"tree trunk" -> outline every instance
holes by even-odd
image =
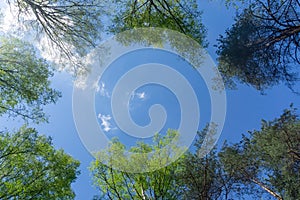
[[[283,198],[278,194],[272,190],[267,186],[258,180],[256,179],[251,179],[251,181],[258,185],[263,189],[273,196],[274,197],[278,199],[279,200],[283,200]]]

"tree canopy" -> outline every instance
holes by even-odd
[[[196,140],[194,144],[194,151],[192,150],[186,153],[182,163],[182,169],[176,175],[176,181],[184,188],[184,199],[199,199],[203,200],[212,199],[230,199],[230,195],[233,189],[233,182],[231,177],[226,174],[220,161],[216,147],[215,147],[209,152],[203,156],[202,148],[205,144],[205,138],[209,130],[208,124],[201,132],[198,132]],[[213,137],[212,137],[208,140],[213,140]],[[214,136],[211,134],[209,136]]]
[[[47,120],[47,117],[43,111],[43,106],[50,103],[55,103],[61,95],[58,91],[50,87],[50,79],[53,75],[53,70],[45,60],[37,57],[37,53],[33,46],[27,43],[13,37],[0,36],[0,115],[7,114],[14,117],[19,116],[26,120],[30,120],[34,122],[42,122]]]
[[[153,144],[139,142],[127,151],[126,146],[117,139],[113,139],[108,150],[99,153],[90,168],[95,185],[101,193],[96,199],[231,199],[231,194],[249,195],[255,198],[297,199],[300,195],[300,118],[292,108],[285,111],[280,117],[268,122],[263,120],[261,130],[252,131],[236,144],[225,144],[219,153],[215,148],[204,156],[199,153],[205,143],[204,138],[208,128],[200,132],[193,148],[175,161],[171,159],[181,153],[182,148],[172,145],[164,149],[177,135],[176,131],[169,131],[164,137],[157,134],[153,137]],[[62,57],[72,64],[75,70],[83,66],[80,60],[100,39],[101,33],[106,30],[114,34],[126,31],[118,40],[126,44],[133,42],[146,42],[153,45],[170,45],[181,53],[186,53],[192,56],[199,54],[198,45],[194,46],[173,32],[162,34],[162,29],[171,29],[186,35],[195,40],[203,47],[207,46],[205,38],[206,32],[196,0],[119,0],[107,2],[88,0],[5,0],[9,5],[17,8],[18,20],[35,33],[38,39],[45,36],[50,42],[50,48],[58,50]],[[248,2],[243,0],[226,0],[226,2],[242,2],[246,5],[239,10],[234,23],[218,41],[219,69],[228,85],[233,86],[239,82],[248,84],[261,91],[283,82],[292,89],[298,79],[297,68],[300,63],[299,53],[300,29],[300,4],[298,0],[252,0]],[[54,148],[50,138],[38,134],[35,129],[24,126],[15,132],[0,131],[0,199],[73,199],[75,195],[70,186],[79,174],[79,163],[63,151]],[[33,45],[11,36],[0,35],[0,116],[8,115],[36,123],[48,121],[43,109],[44,105],[56,103],[61,94],[51,87],[50,80],[55,72],[52,64],[41,57]],[[112,17],[112,23],[104,30],[102,25],[103,13],[107,17]],[[158,30],[152,29],[143,29],[136,35],[132,34],[131,29],[152,27],[162,28]],[[114,9],[104,12],[106,3],[113,4]],[[136,173],[144,169],[149,169],[142,173]],[[61,65],[65,63],[58,59]]]
[[[102,195],[95,197],[101,199],[191,199],[229,199],[229,195],[232,190],[233,183],[230,178],[223,169],[220,161],[218,158],[216,149],[215,149],[203,157],[201,150],[204,143],[204,138],[208,131],[208,126],[202,131],[198,133],[195,145],[195,152],[190,151],[184,154],[177,160],[166,166],[163,159],[168,155],[151,159],[143,157],[134,158],[121,160],[118,154],[124,150],[125,146],[117,140],[115,140],[109,150],[112,162],[104,163],[101,158],[102,153],[92,164],[90,168],[94,180],[94,184],[100,191]],[[165,144],[169,140],[168,135],[179,134],[175,132],[168,132],[166,137],[161,137],[152,145],[141,142],[131,149],[131,151],[138,152],[148,152],[157,149],[162,148],[161,144]],[[152,165],[159,166],[153,171],[139,173],[135,173],[128,171],[123,171],[114,169],[115,164],[114,159],[128,166],[137,167],[144,165]],[[173,152],[169,152],[170,156]]]
[[[166,159],[170,159],[170,157],[173,152],[163,152],[163,155],[155,155],[150,158],[144,154],[154,150],[158,151],[162,147],[170,142],[170,139],[174,139],[178,133],[174,131],[169,130],[166,136],[155,136],[153,145],[147,144],[143,142],[138,142],[137,145],[131,148],[129,152],[140,153],[140,155],[136,155],[126,158],[122,156],[126,146],[115,139],[105,155],[102,153],[98,154],[97,158],[91,165],[90,169],[92,173],[94,181],[94,185],[100,190],[101,195],[95,198],[104,199],[173,199],[177,199],[182,197],[183,189],[176,181],[174,178],[181,167],[180,163],[182,158],[166,166]],[[151,171],[140,173],[134,173],[141,167],[149,167],[149,169],[157,169]],[[103,156],[109,156],[109,162],[103,162]],[[120,167],[116,169],[116,165],[123,167]],[[133,169],[131,171],[127,169]]]
[[[296,199],[299,197],[300,165],[300,134],[299,130],[300,120],[294,108],[285,110],[280,117],[268,122],[263,119],[261,130],[249,132],[249,136],[244,135],[241,141],[235,144],[228,145],[226,142],[220,151],[215,148],[203,157],[199,151],[204,144],[204,137],[208,130],[207,127],[199,133],[193,148],[176,161],[167,166],[154,171],[142,173],[132,173],[124,171],[116,170],[109,163],[104,164],[100,157],[93,162],[90,169],[94,180],[94,184],[100,191],[102,195],[94,198],[107,199],[198,199],[203,200],[212,199],[224,199],[228,200],[234,197],[242,198],[248,196],[255,198],[272,199]],[[124,150],[125,146],[117,140],[115,140],[110,152],[114,152],[111,156],[123,164],[135,166],[137,164],[129,160],[124,160],[120,161],[119,157],[115,158],[116,153]],[[152,147],[144,143],[139,143],[133,150],[141,152],[150,151]],[[152,159],[153,164],[161,164]]]
[[[0,199],[74,199],[75,195],[70,186],[75,180],[79,173],[78,168],[80,163],[61,150],[56,150],[53,145],[50,138],[38,134],[36,130],[23,125],[19,130],[11,132],[8,131],[0,131]],[[29,43],[8,35],[0,35],[0,116],[7,116],[15,118],[21,117],[27,124],[34,123],[47,122],[48,117],[43,110],[45,105],[55,103],[62,94],[51,87],[50,80],[54,72],[54,68],[44,59],[39,55],[39,51]],[[26,4],[23,4],[19,1],[21,8],[26,9]],[[5,128],[1,126],[1,130]]]
[[[272,1],[268,0],[254,0],[246,3],[246,8],[241,11],[236,17],[235,22],[231,28],[227,30],[225,36],[220,36],[218,46],[219,68],[229,86],[233,86],[238,82],[246,83],[262,91],[280,83],[285,83],[288,87],[292,88],[296,81],[298,81],[297,68],[300,64],[299,60],[300,12],[300,6],[298,1],[294,0],[283,1],[279,0]]]
[[[69,156],[62,150],[55,150],[52,144],[51,139],[44,136],[40,136],[35,129],[29,128],[24,126],[14,133],[11,133],[4,131],[0,133],[0,199],[59,199],[63,200],[68,199],[73,199],[75,195],[71,188],[71,183],[74,182],[79,172],[77,169],[80,163]]]
[[[64,65],[68,60],[74,68],[76,73],[78,69],[84,67],[80,61],[81,56],[85,55],[88,50],[99,42],[101,33],[102,23],[101,17],[104,12],[103,5],[100,1],[88,0],[83,1],[79,0],[7,0],[8,4],[17,8],[17,14],[19,22],[31,29],[31,33],[35,34],[37,39],[45,35],[49,42],[43,47],[52,50],[57,48],[58,52],[63,59],[59,64]],[[52,48],[47,47],[49,44]]]
[[[119,12],[114,16],[113,24],[109,29],[114,33],[119,33],[123,31],[133,29],[131,28],[153,27],[164,28],[174,30],[180,32],[189,36],[201,44],[205,45],[205,30],[201,17],[202,13],[199,11],[197,3],[195,0],[155,0],[157,1],[149,0],[137,0],[131,1],[125,0],[123,1],[119,1]]]
[[[242,140],[239,143],[231,145],[225,145],[220,153],[220,158],[225,170],[234,180],[235,184],[241,184],[238,191],[243,194],[256,195],[254,194],[266,193],[277,199],[297,199],[300,194],[299,186],[300,178],[300,134],[299,130],[300,123],[299,116],[296,114],[295,109],[292,108],[287,110],[278,118],[268,122],[263,120],[261,130],[249,132],[249,136],[244,136]]]

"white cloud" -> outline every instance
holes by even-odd
[[[13,36],[22,40],[30,43],[36,47],[40,51],[38,55],[51,62],[52,62],[58,70],[67,69],[67,71],[73,72],[74,70],[69,58],[68,58],[62,53],[54,42],[50,40],[48,36],[43,32],[36,31],[35,29],[32,29],[32,23],[36,23],[36,18],[33,12],[29,9],[26,14],[18,15],[18,8],[15,3],[7,4],[7,2],[0,2],[0,12],[4,15],[1,17],[0,30],[0,34],[9,35]],[[64,41],[64,46],[68,49],[73,52],[72,59],[77,62],[79,61],[80,57],[76,54],[74,46]],[[63,20],[71,25],[73,25],[71,21],[67,16],[60,20]],[[20,17],[20,20],[17,18]]]
[[[108,97],[109,98],[110,97],[109,93],[106,89],[105,87],[105,83],[103,82],[101,82],[100,85],[97,83],[95,83],[95,87],[97,92],[100,93],[101,96]]]
[[[146,98],[146,93],[144,92],[139,93],[137,92],[133,92],[132,96],[131,97],[133,100],[136,96],[136,98],[143,100]]]
[[[14,32],[16,28],[16,27],[20,26],[17,19],[19,17],[15,14],[12,13],[17,13],[17,7],[12,4],[10,6],[6,3],[5,2],[1,2],[1,12],[3,15],[2,22],[0,26],[1,30],[6,33],[12,32],[12,28]]]
[[[19,15],[19,10],[18,6],[14,3],[9,4],[1,2],[0,7],[1,5],[0,11],[3,15],[0,26],[1,30],[3,33],[11,35],[29,42],[35,38],[33,33],[35,33],[35,31],[30,31],[31,27],[32,27],[32,23],[34,23],[36,18],[35,17],[34,13],[30,9],[24,14]]]
[[[109,115],[105,115],[99,114],[98,117],[101,121],[101,126],[102,126],[104,131],[107,132],[111,130],[112,129],[111,126],[110,119],[111,121],[111,116]]]
[[[136,93],[136,96],[140,99],[145,99],[145,92],[141,92],[143,93]]]

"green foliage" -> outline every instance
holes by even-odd
[[[250,1],[240,0],[225,0],[225,4],[227,8],[232,7],[237,8],[235,9],[239,9],[239,8],[244,6],[248,4],[249,2]]]
[[[228,199],[230,193],[232,189],[232,183],[231,178],[227,175],[223,169],[218,157],[217,152],[215,147],[210,152],[205,155],[203,153],[203,145],[205,145],[205,137],[209,134],[209,136],[214,136],[207,132],[209,132],[209,126],[206,126],[205,129],[198,133],[197,139],[194,145],[196,149],[195,148],[195,153],[189,152],[183,160],[182,169],[179,173],[176,174],[176,179],[184,189],[184,199],[197,199],[201,200],[214,199]],[[212,137],[209,138],[212,139]]]
[[[204,27],[201,21],[201,17],[202,13],[198,9],[196,0],[155,0],[157,1],[149,0],[136,0],[132,1],[124,0],[116,1],[119,9],[117,13],[114,18],[113,23],[109,30],[114,33],[118,33],[135,28],[153,27],[160,28],[164,28],[169,29],[180,32],[192,38],[198,42],[201,46],[206,46],[205,37],[206,32]]]
[[[221,160],[227,173],[235,179],[235,183],[240,183],[245,186],[242,191],[245,192],[251,186],[251,195],[262,190],[263,190],[278,199],[297,199],[300,195],[299,185],[300,179],[300,121],[293,108],[285,111],[280,118],[269,122],[263,121],[261,130],[250,132],[250,137],[244,136],[242,141],[239,143],[231,146],[225,145],[220,155]]]
[[[0,39],[0,115],[7,114],[14,116],[20,116],[24,119],[31,120],[34,122],[42,122],[47,120],[47,118],[43,112],[43,106],[50,103],[55,103],[60,96],[60,93],[50,87],[50,77],[54,76],[52,70],[45,60],[37,58],[35,50],[32,46],[13,37],[5,37],[1,36]]]
[[[300,64],[299,59],[299,39],[300,29],[299,7],[295,0],[282,1],[278,0],[274,1],[264,1],[254,0],[249,3],[247,8],[241,11],[236,17],[235,23],[231,28],[227,30],[225,36],[220,37],[218,46],[219,64],[219,69],[229,86],[234,86],[238,82],[245,83],[250,85],[261,91],[283,82],[291,89],[298,77],[293,68]]]
[[[231,177],[227,176],[217,156],[215,148],[206,155],[202,155],[207,148],[205,146],[213,140],[214,135],[209,133],[209,125],[201,132],[199,132],[195,145],[196,153],[189,152],[165,167],[165,158],[171,157],[172,151],[150,160],[148,157],[130,157],[126,159],[120,155],[124,152],[125,146],[117,140],[114,140],[108,154],[111,158],[110,162],[104,164],[103,157],[106,154],[101,153],[97,159],[92,164],[90,168],[94,180],[94,184],[100,191],[102,195],[94,198],[97,199],[187,199],[229,199],[229,195],[232,189],[232,184]],[[166,137],[159,137],[157,134],[154,138],[154,145],[150,145],[143,143],[139,143],[134,147],[131,148],[131,152],[150,152],[154,149],[158,150],[168,144],[172,138],[178,136],[178,133],[174,131],[169,131]],[[149,165],[156,166],[157,170],[140,173],[132,173],[129,171],[122,171],[114,169],[117,159],[119,165],[124,165],[133,167],[149,167]],[[173,151],[177,151],[175,147]]]
[[[59,199],[63,200],[68,199],[73,199],[75,195],[71,188],[71,184],[76,178],[79,173],[77,170],[79,163],[61,150],[55,150],[52,145],[51,139],[44,136],[39,136],[35,129],[23,127],[15,133],[1,132],[0,135],[0,199],[53,199]]]
[[[169,130],[166,136],[161,136],[157,133],[153,138],[153,146],[142,142],[137,142],[136,146],[132,147],[127,151],[125,146],[116,138],[112,140],[110,145],[108,148],[96,153],[95,155],[99,161],[113,168],[121,171],[125,171],[129,172],[136,173],[147,171],[153,171],[165,166],[174,161],[182,155],[186,149],[183,147],[177,146],[178,137],[178,133],[175,131]]]
[[[161,151],[159,156],[155,153],[149,160],[149,157],[145,157],[146,153],[150,152],[154,150],[158,150],[170,143],[170,141],[179,134],[174,131],[168,131],[167,136],[161,137],[157,135],[154,138],[154,145],[151,145],[140,142],[134,147],[130,148],[130,152],[141,153],[141,154],[126,158],[122,155],[124,152],[125,146],[117,140],[113,140],[112,144],[106,155],[104,153],[100,153],[96,160],[91,165],[90,169],[94,180],[94,184],[101,192],[102,196],[97,197],[101,199],[176,199],[180,198],[183,188],[179,186],[174,178],[176,174],[181,168],[180,163],[183,157],[176,161],[165,167],[167,160],[172,156],[172,152]],[[143,173],[133,173],[129,170],[135,171],[143,167],[150,167],[150,169],[158,169]],[[111,160],[107,163],[107,161],[104,165],[103,156],[110,156]],[[120,170],[120,166],[127,169],[122,171],[114,169],[117,165]]]
[[[280,200],[285,199],[297,199],[300,194],[299,186],[300,178],[300,120],[294,109],[285,110],[279,118],[269,122],[263,121],[261,130],[249,132],[250,136],[244,136],[240,143],[231,145],[225,144],[219,154],[215,148],[205,154],[206,146],[214,141],[214,134],[208,131],[214,131],[207,126],[203,131],[199,132],[195,145],[195,149],[185,154],[179,159],[167,166],[154,171],[142,173],[130,173],[114,169],[115,166],[131,166],[127,170],[136,167],[163,166],[165,162],[162,158],[166,158],[167,153],[158,159],[149,159],[149,157],[124,157],[125,146],[117,140],[114,140],[108,154],[99,154],[99,156],[92,164],[90,169],[94,179],[95,186],[99,188],[103,196],[99,196],[100,199],[209,199],[231,199],[232,196],[242,198],[246,195],[249,195],[256,199],[260,198],[267,199],[275,198]],[[130,150],[133,152],[150,152],[154,149],[159,148],[169,143],[167,141],[175,136],[164,138],[158,138],[154,146],[150,146],[144,143],[139,143]],[[111,160],[107,163],[102,162],[110,156]]]

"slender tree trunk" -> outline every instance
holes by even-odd
[[[273,196],[274,197],[279,200],[283,200],[283,198],[278,194],[272,190],[267,186],[258,180],[256,179],[251,179],[251,181],[258,185],[263,189]]]
[[[146,200],[146,198],[143,187],[141,185],[141,189],[142,199],[145,200]]]

